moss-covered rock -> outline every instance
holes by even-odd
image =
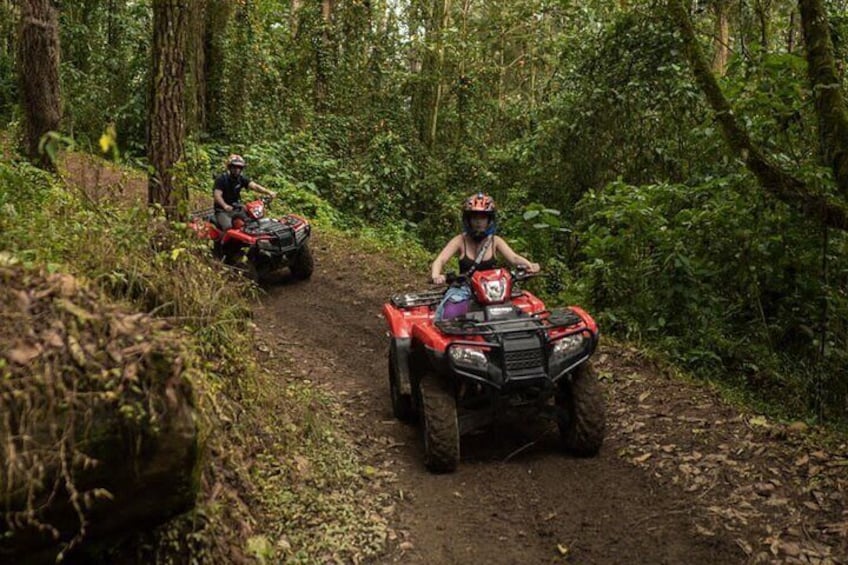
[[[198,435],[193,394],[188,378],[197,364],[182,343],[180,335],[161,320],[122,309],[73,276],[0,265],[0,498],[0,561],[55,561],[58,554],[103,537],[154,526],[192,507],[197,489]]]

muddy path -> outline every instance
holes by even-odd
[[[767,424],[754,426],[708,392],[693,390],[645,365],[636,351],[604,346],[596,358],[608,403],[608,437],[600,456],[590,459],[571,458],[558,450],[556,429],[545,422],[525,429],[496,429],[462,439],[462,463],[455,474],[433,475],[424,469],[417,429],[392,419],[386,376],[387,340],[380,306],[393,292],[425,286],[422,277],[405,271],[384,257],[357,251],[341,239],[326,237],[312,241],[317,266],[312,280],[302,283],[282,278],[268,285],[256,320],[267,348],[295,359],[294,374],[328,390],[345,406],[348,417],[339,424],[355,439],[362,456],[377,469],[393,470],[397,477],[389,483],[396,501],[391,517],[397,536],[381,563],[743,563],[764,562],[845,563],[845,488],[841,455],[819,451]],[[818,482],[811,483],[808,475],[818,456]]]

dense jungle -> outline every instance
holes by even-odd
[[[0,0],[0,563],[848,563],[848,0],[63,0]],[[542,270],[522,283],[515,315],[538,325],[545,371],[553,371],[558,320],[592,344],[589,353],[554,382],[542,417],[467,428],[459,412],[487,381],[449,381],[450,398],[432,396],[424,361],[451,332],[429,319],[398,338],[399,319],[431,316],[445,287],[432,281],[431,264],[445,244],[464,229],[462,203],[481,192],[497,205],[489,227]],[[236,156],[250,181],[245,194],[272,192],[253,220],[291,233],[293,253],[265,274],[248,251],[232,259],[214,231],[213,188]],[[507,381],[509,340],[482,322],[484,338],[465,338],[465,359],[443,344],[446,366],[455,368],[502,347]],[[593,449],[573,450],[573,434],[596,434]],[[585,425],[581,393],[603,415]]]

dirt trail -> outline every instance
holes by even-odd
[[[758,512],[755,520],[722,515],[721,501],[732,502],[731,494],[758,479],[746,474],[736,483],[724,460],[706,457],[710,449],[696,449],[704,433],[692,434],[705,409],[721,424],[745,424],[708,395],[700,399],[662,376],[642,376],[627,364],[632,352],[602,349],[597,363],[606,383],[611,432],[599,458],[578,460],[557,450],[555,429],[545,425],[523,430],[495,430],[463,439],[461,464],[456,474],[432,475],[423,468],[417,429],[392,420],[386,377],[386,333],[379,309],[389,295],[421,277],[404,273],[385,259],[345,249],[345,243],[328,238],[313,242],[317,268],[310,282],[270,284],[257,323],[274,331],[263,336],[267,344],[296,358],[301,376],[333,391],[348,409],[349,419],[342,423],[359,441],[363,455],[377,468],[390,468],[397,473],[396,530],[402,533],[384,562],[463,563],[737,563],[793,560],[781,547],[762,546],[770,517]],[[819,562],[841,563],[846,551],[831,544],[817,549]],[[776,535],[786,526],[786,519],[772,526]],[[785,502],[782,507],[776,516],[789,515]],[[837,521],[839,507],[826,518]],[[767,498],[751,490],[753,498]],[[697,479],[715,476],[713,482]]]

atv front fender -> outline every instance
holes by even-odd
[[[382,311],[385,319],[389,327],[389,332],[393,338],[409,338],[411,334],[410,329],[411,323],[401,310],[388,303],[383,305]]]

